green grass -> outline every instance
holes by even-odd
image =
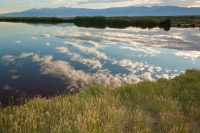
[[[199,133],[200,131],[200,71],[196,70],[187,70],[186,73],[170,80],[165,79],[161,79],[156,82],[147,81],[131,85],[125,85],[118,88],[90,87],[86,92],[81,92],[75,95],[62,95],[48,100],[40,98],[36,98],[27,102],[23,105],[19,106],[10,106],[0,110],[0,132],[5,133],[44,133],[48,132],[55,133],[65,133],[69,132],[78,133],[114,133],[118,132],[143,133]]]

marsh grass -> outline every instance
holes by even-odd
[[[200,71],[194,70],[187,70],[185,74],[179,76],[171,80],[161,79],[156,82],[147,81],[131,85],[127,85],[114,89],[103,87],[91,87],[85,92],[81,92],[74,95],[62,95],[48,100],[40,98],[36,98],[27,102],[23,105],[19,106],[10,106],[0,110],[0,132],[4,133],[8,132],[23,133],[42,133],[46,132],[59,133],[71,132],[78,133],[92,133],[97,132],[102,133],[131,132],[142,133],[147,132],[154,133],[158,132],[167,133],[175,133],[179,132],[184,133],[196,133],[200,132],[200,75]]]

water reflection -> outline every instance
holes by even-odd
[[[6,104],[12,96],[14,102],[20,102],[29,97],[37,95],[47,96],[51,96],[63,93],[75,93],[86,89],[90,86],[97,85],[115,87],[123,84],[136,83],[145,80],[149,80],[154,81],[160,78],[172,78],[190,68],[200,68],[199,56],[200,58],[199,33],[198,29],[188,28],[189,29],[172,28],[168,33],[158,28],[147,30],[132,27],[124,29],[117,29],[107,28],[103,30],[101,29],[88,28],[88,29],[77,27],[71,24],[63,26],[50,25],[46,26],[40,25],[35,26],[26,24],[2,23],[0,25],[1,30],[0,35],[1,42],[0,47],[0,74],[0,98],[2,103]]]

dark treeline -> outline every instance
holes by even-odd
[[[99,16],[95,16],[93,17],[83,17],[67,18],[47,17],[0,17],[0,22],[16,22],[33,23],[35,24],[40,23],[49,24],[68,23],[73,23],[77,26],[81,27],[85,27],[89,28],[90,27],[99,28],[103,29],[107,27],[114,28],[120,28],[135,27],[144,28],[142,29],[158,27],[162,28],[167,31],[170,29],[171,25],[171,21],[168,17],[168,19],[164,18],[166,19],[155,20],[147,17],[140,17],[136,18],[130,17],[109,17]]]
[[[162,20],[158,22],[147,18],[143,18],[133,19],[126,17],[109,17],[97,16],[95,17],[75,17],[74,19],[74,23],[76,26],[83,27],[87,27],[102,28],[102,29],[107,27],[114,28],[120,28],[135,27],[139,27],[144,29],[149,28],[149,29],[152,28],[159,26],[161,28],[162,28],[167,31],[170,29],[171,25],[171,20],[169,19]]]
[[[73,18],[65,18],[49,17],[0,17],[0,22],[16,22],[31,23],[36,23],[34,24],[39,23],[51,24],[64,23],[73,23]]]
[[[103,29],[106,28],[106,22],[107,18],[103,16],[97,16],[93,17],[75,17],[74,20],[74,24],[80,27],[85,27],[89,28],[90,27],[99,28]]]
[[[158,25],[159,27],[165,29],[163,30],[169,31],[171,26],[171,21],[168,17],[168,19],[163,20],[158,23]]]

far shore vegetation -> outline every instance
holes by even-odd
[[[167,31],[172,27],[186,27],[184,28],[191,27],[200,27],[200,16],[137,16],[139,17],[133,16],[135,17],[127,16],[113,17],[95,16],[91,17],[87,16],[80,16],[82,17],[76,16],[78,17],[70,18],[50,17],[0,17],[0,22],[16,22],[31,23],[38,24],[36,23],[49,24],[69,23],[73,23],[77,26],[84,27],[102,28],[101,29],[108,27],[113,28],[126,28],[131,26],[132,27],[139,27],[144,29],[147,28],[151,28],[158,27],[162,28]]]
[[[50,99],[46,99],[38,97],[28,101],[24,104],[19,106],[9,106],[5,108],[0,108],[0,132],[3,133],[79,133],[115,133],[119,132],[132,133],[199,133],[200,131],[200,70],[187,70],[185,73],[178,76],[173,79],[168,80],[166,79],[160,79],[155,82],[146,81],[135,84],[125,85],[117,88],[97,87],[91,87],[87,90],[73,95],[68,95],[64,94]]]
[[[67,23],[73,23],[73,18],[66,18],[50,17],[0,17],[0,22],[14,22],[18,23],[16,22],[29,23],[37,23],[35,24],[39,23],[50,24]]]

